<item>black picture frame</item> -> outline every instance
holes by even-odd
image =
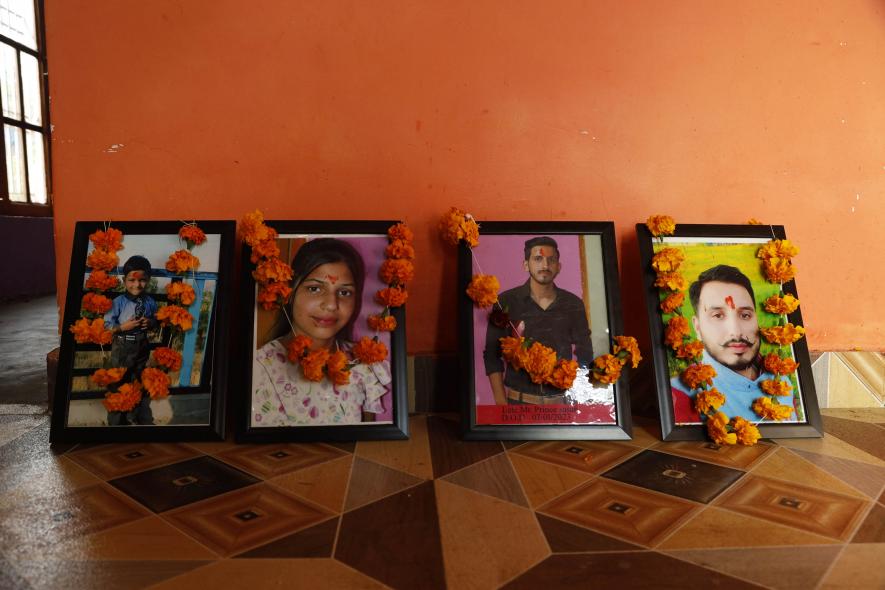
[[[643,286],[652,343],[652,353],[663,441],[690,440],[706,440],[707,430],[702,424],[676,423],[669,363],[673,352],[664,344],[664,314],[659,308],[661,292],[654,285],[657,276],[651,266],[655,243],[671,244],[690,243],[729,244],[746,245],[755,260],[755,249],[772,239],[786,239],[785,228],[780,225],[678,224],[674,234],[663,238],[663,242],[653,236],[645,224],[639,223],[636,228],[643,274]],[[763,438],[798,438],[823,436],[822,420],[820,415],[806,339],[802,338],[792,345],[793,357],[799,364],[796,374],[804,419],[800,422],[762,422],[757,425]],[[750,262],[738,268],[745,273],[750,273],[755,290],[754,295],[757,313],[763,309],[764,297],[758,288],[765,279],[756,279],[756,271],[761,278],[761,263],[757,259],[755,272]],[[804,327],[800,308],[787,316],[787,320],[795,325]],[[783,292],[798,298],[795,279],[783,284]],[[711,258],[719,263],[729,262],[720,256]],[[692,305],[687,295],[682,309]],[[698,277],[685,277],[689,284]],[[763,339],[760,351],[767,346]],[[756,397],[764,396],[760,390]],[[700,266],[713,263],[709,261]]]
[[[100,419],[101,410],[95,402],[105,397],[102,391],[83,391],[84,387],[94,387],[85,377],[93,370],[96,350],[105,364],[113,345],[78,344],[69,328],[81,317],[81,300],[86,291],[84,282],[91,271],[86,265],[91,233],[110,227],[123,231],[123,249],[118,252],[119,265],[107,274],[120,276],[127,257],[138,254],[146,256],[151,263],[153,284],[148,287],[150,296],[161,303],[167,298],[163,292],[152,290],[158,283],[172,281],[173,274],[164,269],[165,257],[186,246],[177,236],[183,224],[179,221],[123,221],[119,222],[79,221],[75,226],[52,415],[50,442],[158,442],[223,440],[225,435],[225,413],[228,378],[226,361],[229,329],[228,312],[230,303],[235,222],[231,220],[199,220],[194,223],[209,237],[205,243],[194,248],[193,254],[201,259],[201,267],[185,279],[196,287],[197,298],[189,309],[195,312],[194,329],[181,335],[184,364],[170,390],[169,405],[175,400],[177,406],[167,424],[114,426],[102,425],[85,425]],[[152,333],[151,350],[167,338],[168,328],[157,328]],[[122,286],[103,293],[110,298],[122,296]],[[188,386],[181,386],[180,377],[185,372],[192,375]],[[196,384],[192,367],[202,362]],[[153,417],[161,422],[165,419],[155,413]]]
[[[494,412],[509,412],[510,403],[498,405],[484,393],[486,372],[477,370],[478,355],[482,353],[477,344],[487,329],[487,320],[481,319],[488,310],[479,310],[465,292],[474,274],[479,272],[474,265],[474,255],[481,258],[481,274],[497,275],[496,263],[499,257],[482,258],[485,244],[512,249],[515,260],[508,263],[508,276],[515,279],[519,273],[513,271],[513,265],[522,265],[524,240],[538,236],[548,236],[557,241],[560,251],[564,253],[565,237],[575,236],[582,262],[576,263],[565,258],[562,265],[571,264],[570,272],[589,282],[590,273],[601,273],[603,285],[596,293],[598,298],[605,297],[605,311],[599,310],[599,317],[604,318],[605,332],[594,335],[598,327],[591,326],[594,357],[611,352],[613,336],[622,334],[623,330],[614,223],[610,222],[584,222],[480,221],[480,245],[473,251],[462,241],[459,247],[458,269],[459,333],[459,359],[462,408],[461,415],[463,438],[467,440],[630,440],[632,432],[628,378],[626,369],[618,381],[608,388],[613,406],[611,423],[543,422],[539,424],[525,424],[487,423],[485,418],[478,420],[478,413]],[[583,260],[585,245],[593,243],[595,264]],[[520,284],[517,280],[507,284],[505,277],[501,276],[501,293]],[[586,308],[589,296],[584,289],[581,294]],[[590,381],[579,372],[577,380]],[[494,402],[481,404],[477,401]]]
[[[251,272],[257,267],[250,261],[251,249],[244,243],[242,253],[243,279],[241,285],[242,325],[242,343],[239,354],[242,364],[242,375],[238,388],[241,398],[236,435],[237,442],[259,443],[324,441],[337,442],[368,440],[399,440],[408,438],[408,410],[405,306],[392,308],[390,312],[398,324],[390,334],[388,343],[391,382],[389,386],[390,420],[379,423],[305,425],[295,426],[257,426],[253,419],[253,390],[254,364],[257,348],[257,287]],[[398,221],[350,220],[346,221],[311,220],[269,220],[264,223],[279,232],[279,240],[303,237],[310,239],[325,237],[346,239],[355,238],[387,239],[387,230]],[[386,287],[377,277],[377,270],[384,259],[383,246],[376,260],[365,261],[366,279],[362,308],[357,322],[360,335],[371,335],[364,321],[369,314],[377,313],[384,309],[377,303],[365,304],[371,301],[375,291],[369,286],[376,280],[381,287]],[[286,255],[285,249],[281,248],[284,259]]]

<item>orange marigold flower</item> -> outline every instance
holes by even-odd
[[[86,289],[101,291],[111,290],[117,287],[121,283],[118,277],[108,275],[106,271],[102,270],[94,270],[89,276],[85,284]]]
[[[689,336],[689,327],[687,319],[682,316],[677,315],[670,318],[665,331],[665,343],[675,350],[682,346],[684,337]]]
[[[767,312],[782,315],[792,313],[798,308],[800,303],[799,300],[790,294],[787,294],[782,297],[775,295],[768,297],[764,303],[764,307]]]
[[[269,258],[259,264],[252,274],[253,278],[260,283],[268,283],[272,281],[287,282],[292,279],[292,271],[290,266],[277,258]]]
[[[657,237],[665,235],[671,235],[675,232],[676,224],[675,220],[671,217],[666,215],[654,215],[647,218],[646,225],[653,236]]]
[[[378,303],[391,308],[401,306],[408,300],[408,293],[403,287],[388,287],[377,292],[375,298]]]
[[[805,333],[804,327],[799,326],[795,326],[791,323],[788,323],[784,326],[774,326],[770,328],[761,328],[760,331],[767,342],[775,344],[786,345],[794,343],[803,337]]]
[[[757,257],[761,259],[765,259],[784,258],[789,259],[799,254],[799,249],[788,240],[775,239],[768,242],[759,248],[757,252]]]
[[[750,446],[755,445],[761,436],[761,435],[757,427],[752,423],[741,417],[736,417],[732,419],[731,424],[736,438],[736,442],[742,445]]]
[[[396,320],[393,316],[389,315],[384,316],[380,315],[370,315],[367,319],[367,323],[370,328],[375,331],[385,331],[389,332],[395,330],[397,324]]]
[[[699,341],[691,341],[683,344],[675,349],[677,358],[691,360],[698,359],[702,356],[704,349],[703,343]]]
[[[311,351],[300,359],[302,373],[307,380],[315,382],[321,381],[324,375],[324,369],[326,362],[330,356],[329,349],[321,348],[315,351]]]
[[[127,369],[123,366],[118,368],[104,369],[98,369],[90,376],[90,380],[97,385],[101,387],[105,387],[111,384],[119,382],[125,374]]]
[[[488,307],[494,304],[498,301],[498,292],[500,288],[500,284],[496,276],[490,275],[477,274],[473,276],[471,281],[466,290],[467,295],[473,300],[476,305],[481,308]]]
[[[797,368],[799,364],[791,359],[781,357],[776,353],[770,353],[764,357],[764,366],[767,372],[777,375],[785,375],[793,373]]]
[[[329,380],[336,385],[347,385],[350,381],[350,372],[347,368],[348,360],[344,352],[337,350],[329,356],[326,365],[326,370]]]
[[[769,419],[775,421],[782,421],[790,418],[795,408],[788,405],[778,403],[777,400],[769,397],[760,397],[755,400],[752,406],[752,410],[758,415],[764,419]]]
[[[86,318],[81,318],[74,323],[69,329],[74,336],[76,342],[81,344],[86,343],[92,343],[102,345],[110,344],[113,338],[113,333],[109,330],[105,329],[103,317],[90,320]]]
[[[439,229],[442,239],[446,242],[452,245],[457,245],[460,240],[464,240],[470,247],[476,247],[479,242],[479,230],[475,220],[469,213],[454,207],[452,207],[441,219],[439,223]]]
[[[354,356],[362,363],[369,364],[384,361],[387,357],[388,352],[384,343],[365,336],[353,346],[352,351]]]
[[[192,224],[186,224],[180,229],[178,234],[181,239],[188,243],[189,247],[200,245],[205,242],[207,238],[205,233],[194,223]]]
[[[281,252],[276,240],[278,236],[277,232],[271,228],[268,228],[270,235],[268,239],[258,242],[251,247],[250,261],[254,264],[258,264],[262,259],[279,258]]]
[[[90,234],[89,239],[94,245],[96,249],[114,252],[118,251],[124,248],[122,243],[123,237],[123,232],[115,228],[109,228],[105,231],[99,230]]]
[[[391,241],[400,240],[404,242],[409,243],[413,241],[414,235],[411,229],[404,223],[399,223],[392,226],[388,229],[388,236]]]
[[[682,291],[686,290],[688,285],[686,280],[679,272],[674,272],[670,273],[662,273],[658,274],[654,285],[660,288],[665,288],[671,291]]]
[[[726,399],[724,395],[714,387],[707,390],[703,390],[697,393],[694,400],[695,408],[699,414],[703,415],[716,410],[725,403]]]
[[[764,224],[760,221],[754,218],[750,218],[749,220],[748,218],[747,224],[752,225],[762,225]]]
[[[637,368],[642,358],[640,352],[636,339],[629,336],[615,336],[615,345],[613,349],[614,354],[623,357],[625,362],[631,362],[633,368]],[[626,354],[621,355],[622,352]]]
[[[87,258],[86,264],[94,271],[104,270],[105,271],[111,270],[116,268],[119,262],[119,259],[115,251],[106,250],[97,248],[91,252]]]
[[[193,317],[185,308],[175,305],[167,305],[158,309],[156,315],[156,319],[165,326],[174,326],[179,328],[184,332],[189,331],[192,327],[193,321]]]
[[[795,277],[795,269],[789,259],[781,258],[771,258],[763,261],[763,271],[768,281],[774,283],[786,283]]]
[[[299,362],[312,345],[312,339],[307,336],[301,335],[296,335],[286,344],[287,352],[287,357],[290,362],[294,363]]]
[[[713,386],[713,379],[716,375],[716,371],[711,365],[697,363],[688,366],[683,372],[681,376],[682,381],[692,389],[695,389],[702,385]]]
[[[173,349],[168,347],[159,347],[153,350],[153,354],[154,362],[159,366],[165,367],[170,371],[174,371],[179,370],[182,364],[182,355]]]
[[[179,250],[171,254],[165,265],[166,270],[173,273],[183,274],[190,270],[198,268],[200,263],[199,258],[193,255],[188,250]]]
[[[414,275],[414,266],[409,260],[401,259],[387,259],[382,264],[379,270],[379,276],[384,283],[402,285],[411,281]]]
[[[92,314],[103,315],[112,308],[112,300],[103,295],[89,292],[85,294],[82,299],[81,304],[81,308]]]
[[[141,399],[142,395],[140,384],[136,381],[121,385],[118,391],[106,394],[105,398],[102,402],[108,412],[127,412],[132,410]]]
[[[684,301],[684,293],[680,291],[676,291],[668,294],[660,304],[660,309],[665,313],[672,313],[681,307]]]
[[[140,377],[143,385],[149,394],[151,399],[162,399],[168,397],[171,380],[167,373],[157,368],[145,368],[142,372]]]
[[[715,443],[722,445],[734,445],[737,441],[737,437],[735,433],[728,431],[729,421],[728,417],[723,412],[718,412],[707,419],[707,426],[708,434]]]
[[[577,361],[573,360],[560,359],[556,364],[548,381],[552,386],[560,389],[567,390],[571,388],[577,375],[578,365]]]
[[[170,301],[177,302],[185,306],[188,306],[195,302],[196,296],[195,292],[192,286],[181,281],[176,281],[174,282],[170,282],[166,287],[167,297]]]
[[[517,370],[522,368],[522,361],[524,357],[525,341],[525,337],[503,337],[499,339],[501,347],[502,357],[513,366]]]
[[[263,309],[268,310],[274,309],[286,303],[291,295],[292,290],[285,282],[270,282],[272,283],[262,284],[258,290],[257,299]]]
[[[264,224],[264,217],[260,210],[256,210],[245,215],[241,224],[241,234],[244,242],[253,247],[258,243],[267,240],[270,235],[270,228]]]
[[[774,396],[789,396],[792,388],[788,382],[781,380],[775,380],[767,379],[769,380],[764,380],[760,383],[760,387],[764,393]]]
[[[662,249],[655,254],[652,259],[652,266],[655,271],[660,273],[676,272],[686,257],[680,249],[669,247]]]
[[[385,256],[394,259],[404,259],[413,260],[415,257],[415,249],[408,243],[401,240],[395,240],[388,245],[385,250]]]
[[[551,376],[556,363],[556,352],[552,349],[538,342],[534,342],[528,349],[526,358],[524,362],[524,369],[528,372],[532,382],[540,384],[546,382]]]
[[[593,377],[598,381],[604,384],[611,384],[616,382],[620,377],[622,369],[624,363],[617,356],[610,354],[606,354],[595,358],[593,362]]]

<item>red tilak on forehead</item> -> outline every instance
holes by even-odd
[[[140,279],[144,278],[144,273],[141,271],[131,271],[130,275],[131,273],[132,278],[136,279]]]
[[[326,275],[327,280],[332,284],[336,284],[339,278],[337,275]]]
[[[539,250],[540,254],[545,257],[548,255],[546,250],[542,247],[540,247]]]
[[[725,304],[731,308],[732,310],[736,309],[736,307],[732,296],[727,296],[725,299]]]

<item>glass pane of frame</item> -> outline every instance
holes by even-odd
[[[26,136],[30,201],[33,203],[43,204],[47,203],[47,193],[45,167],[45,160],[44,139],[42,133],[36,131],[26,130]]]
[[[25,178],[24,149],[21,129],[10,125],[4,125],[6,154],[6,166],[9,198],[11,201],[26,202],[25,187]]]
[[[0,0],[0,33],[32,49],[37,49],[35,4],[34,0]]]
[[[36,125],[42,125],[42,114],[40,74],[40,70],[37,58],[27,53],[20,53],[24,114],[26,122]]]
[[[21,120],[21,109],[19,95],[19,72],[17,50],[6,44],[0,44],[0,93],[2,93],[3,115],[17,120]]]

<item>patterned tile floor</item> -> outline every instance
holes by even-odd
[[[462,442],[455,416],[413,415],[410,441],[328,444],[236,445],[229,443],[81,445],[49,450],[47,420],[44,416],[0,415],[0,588],[362,588],[670,588],[885,588],[885,409],[871,409],[824,417],[828,434],[822,439],[767,441],[751,448],[725,448],[707,443],[662,443],[653,421],[638,419],[634,439],[628,442]]]

